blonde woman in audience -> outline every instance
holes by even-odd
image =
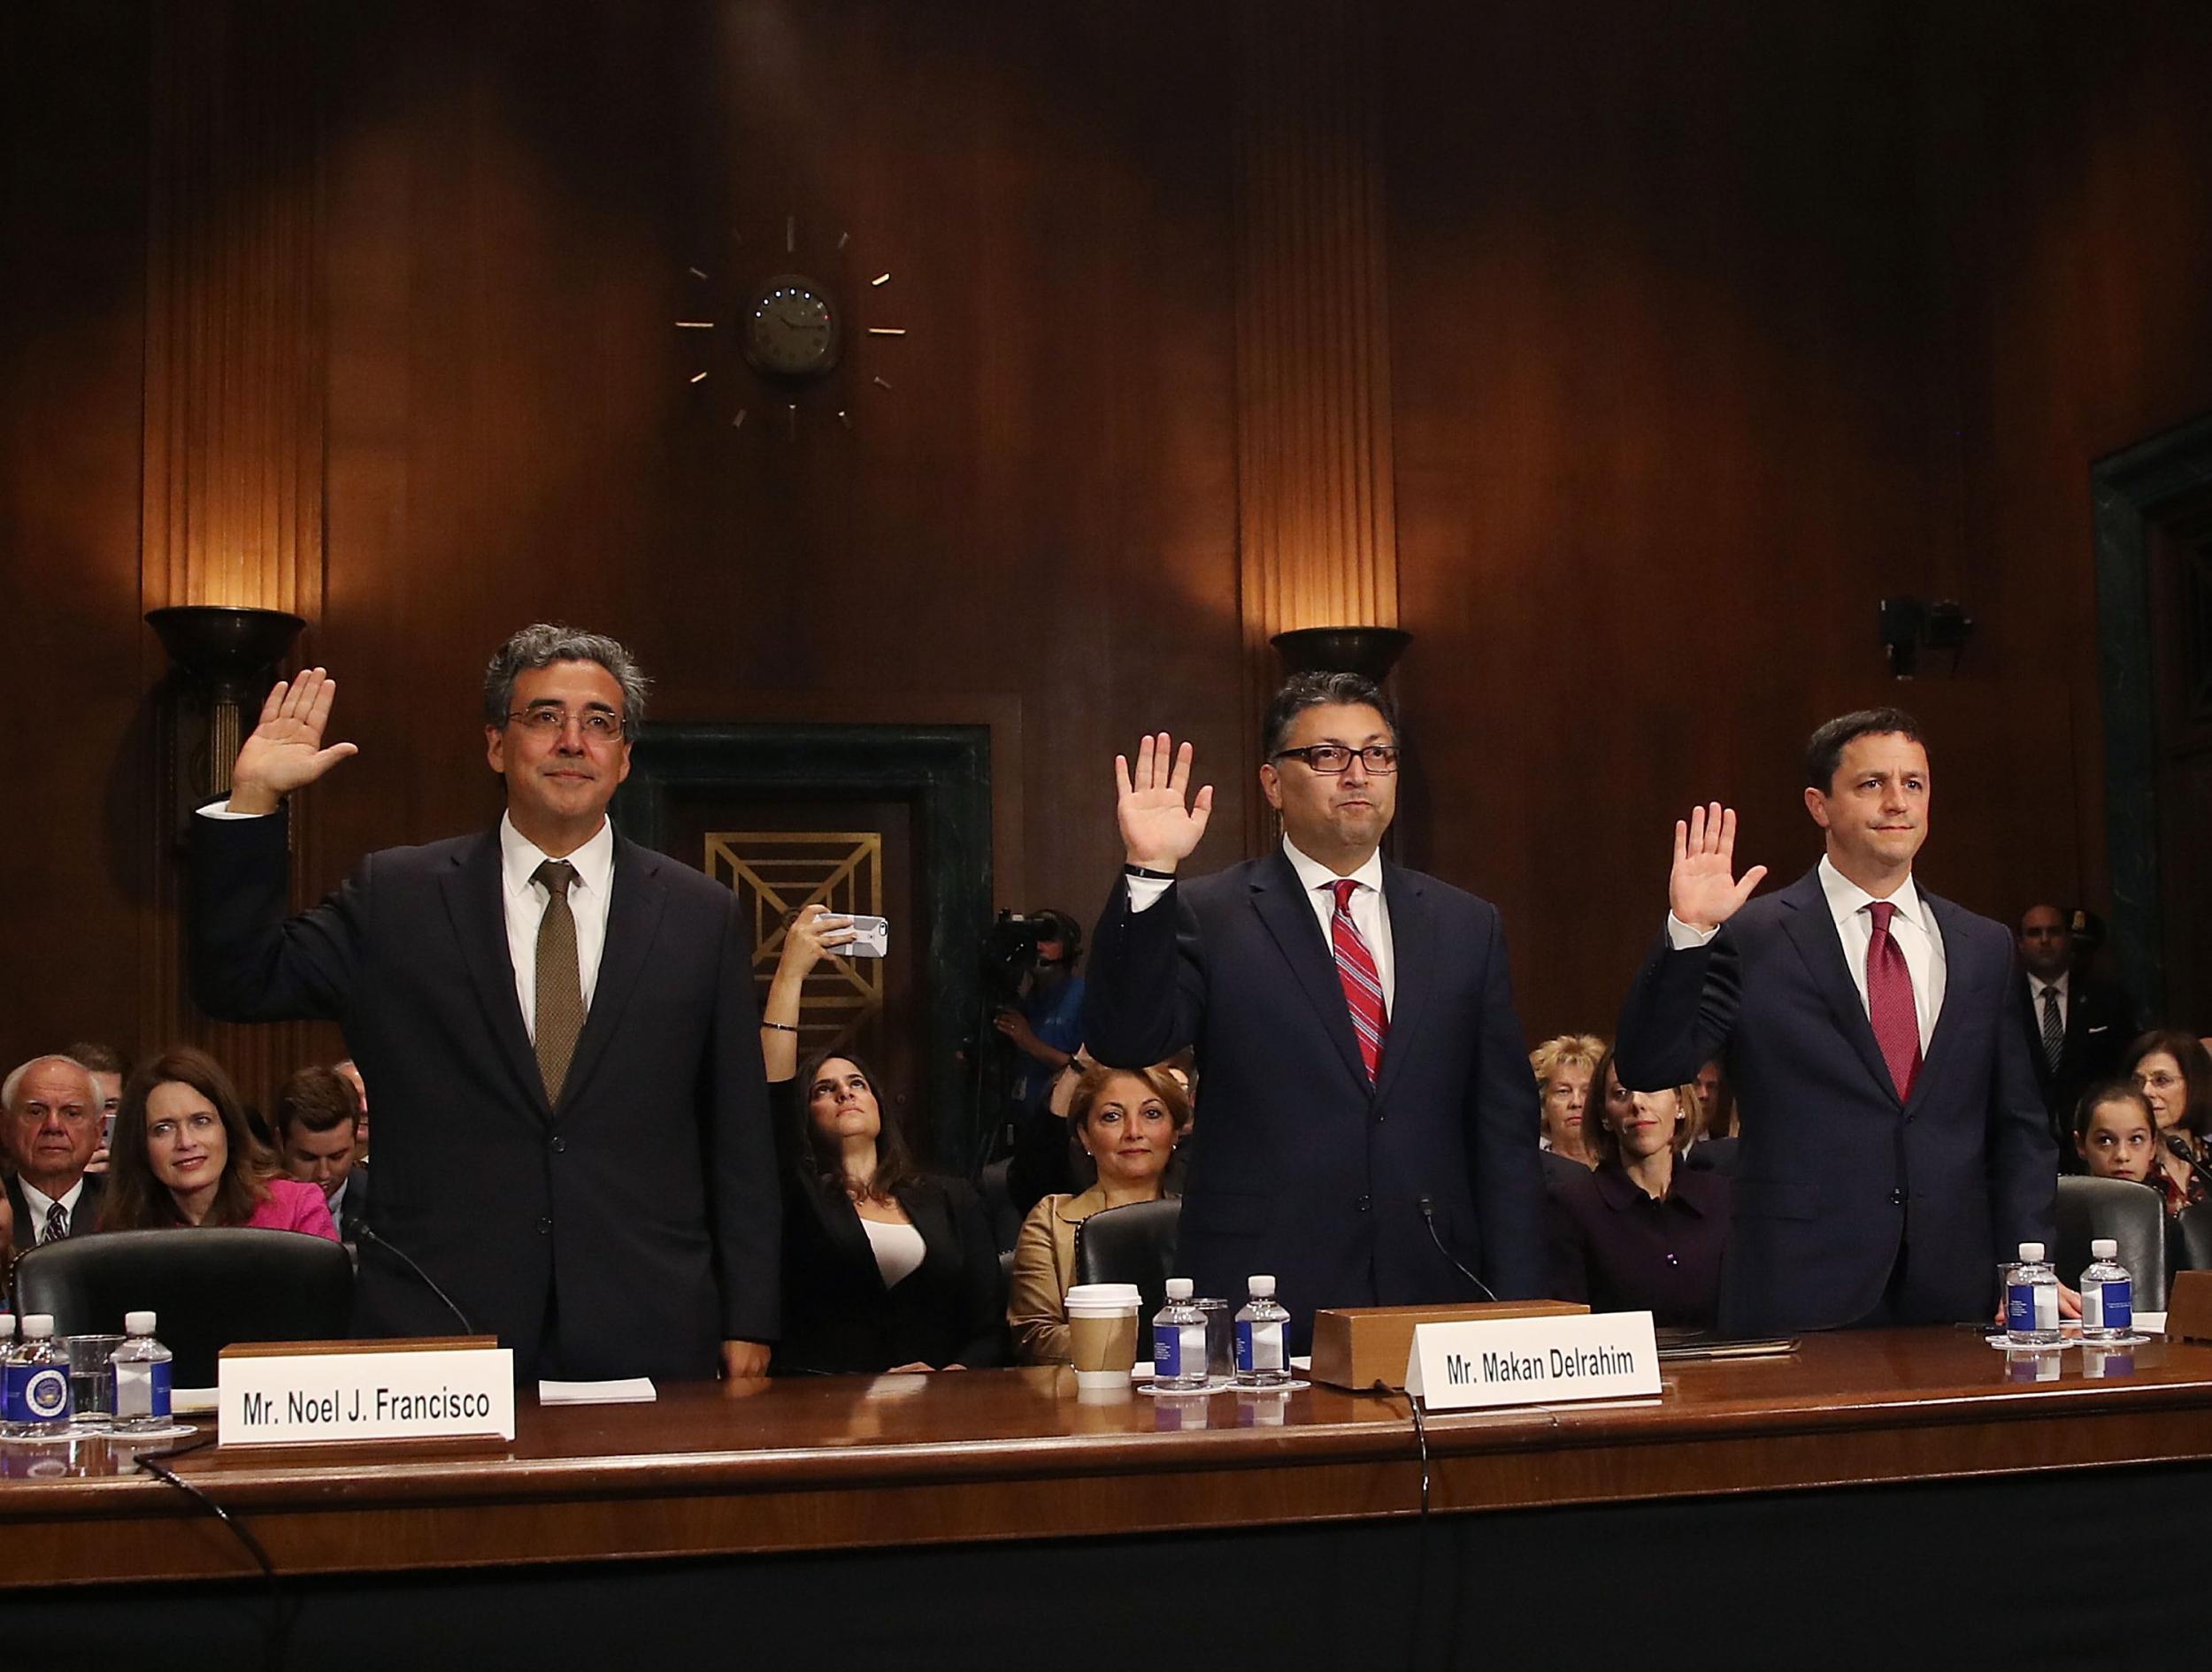
[[[1595,1160],[1586,1149],[1583,1136],[1583,1119],[1596,1065],[1606,1051],[1605,1041],[1596,1035],[1568,1033],[1546,1039],[1531,1053],[1530,1061],[1539,1090],[1543,1145],[1549,1154],[1587,1169]]]
[[[1141,1070],[1094,1067],[1077,1083],[1068,1113],[1071,1128],[1097,1168],[1098,1184],[1078,1194],[1048,1194],[1030,1211],[1018,1239],[1008,1312],[1018,1360],[1025,1363],[1060,1363],[1071,1357],[1064,1296],[1074,1279],[1075,1239],[1080,1223],[1103,1209],[1162,1199],[1164,1179],[1178,1143],[1192,1122],[1182,1083],[1164,1063]]]
[[[293,1231],[339,1240],[321,1188],[284,1177],[273,1154],[250,1130],[242,1101],[224,1070],[211,1057],[195,1049],[176,1047],[142,1065],[125,1087],[115,1121],[109,1178],[99,1222],[102,1231],[177,1227],[226,1226]]]
[[[1708,1328],[1717,1317],[1721,1254],[1730,1222],[1731,1181],[1722,1173],[1688,1170],[1679,1160],[1699,1118],[1694,1084],[1654,1093],[1631,1093],[1621,1085],[1609,1050],[1601,1057],[1593,1083],[1605,1089],[1585,1110],[1585,1141],[1598,1159],[1594,1170],[1565,1183],[1550,1195],[1555,1275],[1562,1299],[1586,1300],[1597,1311],[1650,1310],[1658,1325]]]

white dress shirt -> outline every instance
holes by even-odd
[[[1927,1051],[1941,1009],[1947,978],[1947,960],[1938,924],[1909,876],[1889,899],[1897,909],[1891,921],[1892,937],[1904,955],[1914,990],[1922,1052]],[[1869,910],[1875,898],[1844,877],[1824,854],[1816,872],[1841,944],[1846,963],[1863,1009],[1868,1008],[1867,958],[1873,921]],[[1684,923],[1669,911],[1667,928],[1671,944],[1678,950],[1702,946],[1718,931],[1701,931]]]
[[[550,856],[518,833],[504,813],[500,824],[503,909],[518,998],[524,1024],[534,1045],[534,989],[538,933],[551,897],[549,890],[534,879],[536,870]],[[578,872],[567,892],[575,928],[581,994],[587,1013],[591,1004],[605,940],[611,902],[614,852],[611,824],[603,820],[599,831],[584,845],[564,857]]]
[[[1394,955],[1387,904],[1382,891],[1382,867],[1379,849],[1350,878],[1356,885],[1349,907],[1354,924],[1365,940],[1375,963],[1382,992],[1386,1017],[1394,1009]],[[1325,943],[1333,945],[1332,923],[1337,907],[1332,886],[1339,879],[1336,872],[1303,854],[1286,836],[1281,848],[1299,878],[1320,927]],[[1170,883],[1163,879],[1132,877],[1125,878],[1132,913],[1145,911],[1164,894]]]
[[[73,1236],[91,1231],[94,1227],[78,1224],[76,1215],[77,1205],[83,1190],[82,1175],[59,1199],[50,1198],[19,1177],[18,1180],[31,1223],[27,1246],[34,1246],[44,1240],[47,1216],[57,1200],[64,1209],[69,1234]]]
[[[2070,971],[2048,981],[2031,974],[2028,978],[2033,1006],[2035,1025],[2039,1037],[2043,1022],[2045,993],[2055,993],[2057,996],[2062,1029],[2070,1018]]]

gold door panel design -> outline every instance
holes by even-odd
[[[784,947],[787,927],[797,911],[818,902],[836,915],[883,915],[883,836],[880,832],[710,831],[704,835],[703,865],[706,874],[735,891],[752,929],[752,968],[763,1003]],[[848,1048],[880,1012],[884,1000],[885,960],[844,957],[833,951],[810,970],[802,989],[798,1047],[802,1060],[813,1050]]]

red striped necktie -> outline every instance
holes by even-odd
[[[1872,921],[1866,969],[1868,1006],[1872,1028],[1901,1099],[1909,1099],[1922,1062],[1919,1027],[1912,978],[1904,955],[1890,931],[1897,909],[1893,901],[1875,901],[1867,908]]]
[[[1370,1084],[1375,1082],[1389,1027],[1378,968],[1370,947],[1353,918],[1349,903],[1359,885],[1354,878],[1340,878],[1328,885],[1336,900],[1331,927],[1333,951]]]

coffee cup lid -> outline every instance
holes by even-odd
[[[1137,1285],[1129,1284],[1090,1284],[1072,1285],[1066,1292],[1065,1303],[1071,1314],[1080,1308],[1087,1312],[1116,1313],[1138,1308],[1141,1304],[1141,1294]]]

